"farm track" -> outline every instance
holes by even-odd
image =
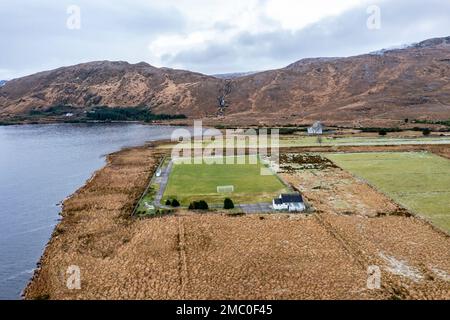
[[[320,225],[339,243],[348,254],[352,256],[355,261],[364,269],[365,266],[367,266],[367,260],[364,255],[357,247],[353,245],[338,232],[324,217],[319,214],[315,214],[313,215]]]
[[[318,214],[314,214],[314,216],[321,226],[342,246],[345,251],[349,253],[364,271],[366,271],[369,265],[374,265],[374,259],[373,255],[369,256],[366,252],[362,251],[358,243],[353,243],[337,230],[327,219],[324,215]],[[397,281],[393,280],[389,274],[384,274],[383,280],[381,283],[381,289],[391,297],[399,296],[403,299],[408,299],[409,296],[408,289]],[[376,265],[380,266],[384,263],[378,259],[378,263]]]
[[[189,275],[188,271],[186,253],[185,227],[184,226],[183,217],[177,217],[178,225],[178,232],[177,236],[178,242],[179,266],[180,287],[181,289],[180,293],[182,300],[186,295],[186,288],[188,284]]]

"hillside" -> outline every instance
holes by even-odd
[[[232,84],[235,89],[230,96],[230,113],[244,112],[250,117],[267,118],[283,122],[301,119],[311,120],[322,119],[333,122],[347,121],[356,122],[377,122],[382,123],[387,119],[416,119],[420,118],[443,119],[450,119],[450,36],[449,38],[429,40],[401,50],[395,50],[346,58],[330,58],[304,59],[290,65],[283,69],[264,72],[248,77],[238,79]]]
[[[98,105],[115,107],[120,106],[137,106],[141,105],[150,106],[161,113],[167,110],[176,114],[193,114],[206,117],[208,106],[216,103],[214,96],[207,93],[219,91],[220,81],[215,78],[192,72],[162,68],[156,68],[146,63],[130,64],[126,62],[116,62],[102,61],[82,64],[39,73],[10,81],[0,89],[0,112],[3,116],[28,113],[32,110],[39,110],[58,105],[71,105],[81,109]]]
[[[385,124],[405,119],[449,120],[450,113],[450,37],[429,40],[400,49],[386,50],[364,55],[344,58],[327,58],[303,59],[284,68],[247,75],[228,80],[186,71],[152,67],[145,63],[131,64],[124,62],[94,62],[56,69],[9,81],[0,90],[0,118],[6,118],[57,105],[70,105],[82,109],[98,105],[111,106],[146,106],[156,113],[183,114],[192,118],[207,118],[212,122],[243,124],[264,123],[268,124],[307,123],[318,119],[332,123],[373,124]]]

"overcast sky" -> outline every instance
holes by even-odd
[[[31,0],[0,0],[0,79],[8,79],[58,67],[96,60],[121,60],[133,63],[144,61],[159,67],[181,68],[208,74],[247,71],[256,71],[282,67],[302,58],[311,57],[348,56],[419,41],[429,38],[450,35],[450,0],[240,0]],[[380,21],[376,12],[375,4],[380,10]]]

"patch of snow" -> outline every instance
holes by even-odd
[[[377,55],[382,56],[386,53],[393,51],[406,49],[414,46],[416,44],[402,44],[404,45],[399,45],[390,47],[375,51],[368,53],[371,55]]]

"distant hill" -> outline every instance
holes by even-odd
[[[209,76],[188,71],[154,67],[146,63],[130,64],[126,62],[94,62],[56,69],[9,81],[0,88],[0,118],[27,113],[31,110],[47,108],[56,105],[71,105],[81,110],[98,105],[114,107],[147,106],[155,113],[174,114],[184,114],[191,118],[206,118],[213,122],[236,124],[276,124],[309,123],[320,120],[330,123],[345,123],[369,125],[385,125],[406,119],[421,119],[448,120],[450,116],[450,37],[427,40],[404,48],[384,50],[369,54],[344,58],[325,58],[303,59],[281,69],[248,74]]]
[[[131,106],[151,106],[153,110],[163,113],[170,112],[174,114],[181,114],[185,113],[190,115],[207,116],[208,112],[208,106],[216,106],[216,97],[210,92],[219,92],[221,85],[221,81],[213,77],[187,71],[164,68],[157,68],[145,63],[131,64],[124,62],[97,61],[73,66],[59,68],[55,70],[47,71],[9,81],[6,85],[0,88],[0,115],[26,114],[33,110],[38,110],[57,105],[69,105],[82,109],[87,107],[98,106],[124,107]]]

